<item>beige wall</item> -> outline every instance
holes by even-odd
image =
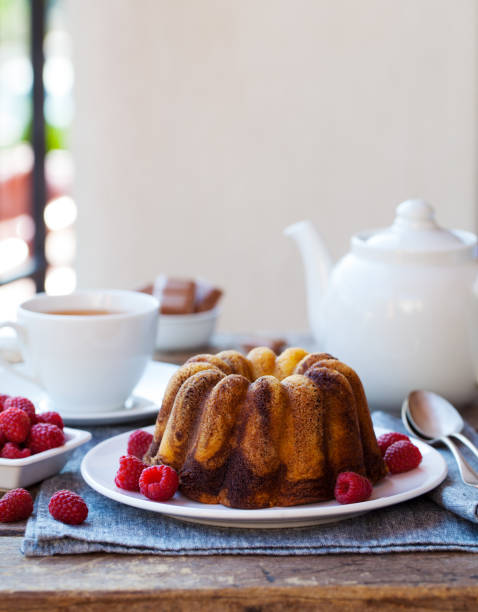
[[[345,252],[351,232],[390,222],[396,203],[418,194],[433,202],[443,223],[475,230],[476,176],[476,3],[472,0],[173,0],[71,0],[70,5],[76,64],[76,118],[74,150],[77,173],[76,196],[79,208],[77,269],[80,286],[136,287],[161,272],[209,277],[227,290],[221,329],[303,329],[307,327],[302,268],[295,248],[281,233],[290,222],[310,217],[325,236],[335,257]]]

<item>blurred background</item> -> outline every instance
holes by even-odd
[[[76,288],[105,287],[137,288],[150,282],[159,272],[211,280],[225,290],[220,328],[224,330],[306,330],[307,320],[302,266],[294,245],[281,232],[289,223],[310,217],[337,258],[346,253],[351,233],[392,223],[396,204],[410,197],[422,197],[434,204],[441,224],[476,231],[477,66],[478,8],[474,0],[253,0],[141,0],[0,0],[0,318],[11,317],[18,303],[43,286],[49,293],[68,293]]]

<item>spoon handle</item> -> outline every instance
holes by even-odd
[[[445,436],[440,438],[440,441],[447,445],[454,457],[458,465],[461,477],[464,483],[468,485],[478,487],[478,475],[469,465],[458,450],[456,446],[448,437]]]
[[[464,444],[473,452],[476,457],[478,457],[478,449],[474,443],[461,433],[453,433],[455,434],[450,434],[454,437],[459,440]]]

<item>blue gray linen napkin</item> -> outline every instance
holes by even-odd
[[[468,520],[478,523],[478,489],[464,484],[461,479],[457,464],[451,452],[443,445],[436,446],[446,460],[448,467],[448,474],[444,482],[427,495],[439,505]],[[400,420],[383,412],[375,412],[373,415],[374,425],[408,434]],[[463,444],[457,443],[461,451],[471,465],[478,471],[478,460]],[[463,433],[478,446],[478,433],[466,423]]]
[[[434,502],[423,497],[340,522],[309,527],[278,529],[246,529],[214,527],[187,523],[130,507],[105,498],[88,487],[79,474],[79,465],[86,450],[99,441],[127,430],[130,426],[119,428],[96,428],[92,431],[94,438],[86,448],[78,449],[61,474],[44,481],[36,500],[34,513],[28,522],[22,550],[26,556],[39,556],[93,552],[139,553],[168,555],[191,554],[195,555],[234,554],[300,555],[338,553],[371,553],[450,550],[478,552],[478,525],[460,517],[465,515],[464,507],[471,513],[469,502],[458,505],[454,501],[450,511],[446,509],[451,492],[442,493],[441,497],[433,493]],[[70,526],[54,521],[48,512],[48,502],[52,494],[60,488],[72,489],[83,496],[89,507],[88,521],[79,526]],[[375,425],[400,430],[398,420],[383,413],[374,413]],[[458,486],[451,482],[450,487]]]

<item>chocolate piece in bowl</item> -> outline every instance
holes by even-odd
[[[222,290],[207,281],[176,277],[170,277],[162,273],[155,279],[154,283],[141,288],[140,291],[152,294],[160,300],[159,324],[156,342],[156,349],[164,351],[173,351],[197,348],[207,345],[214,331],[219,313],[216,307],[222,295]]]
[[[149,284],[139,289],[139,291],[153,295],[160,300],[160,313],[166,315],[179,315],[186,314],[201,313],[209,311],[216,307],[223,294],[222,290],[208,282],[203,280],[195,280],[176,277],[170,277],[162,273],[155,279],[154,284]]]
[[[203,312],[211,310],[216,306],[222,296],[222,291],[218,288],[202,281],[198,281],[196,284],[195,305],[195,312]]]
[[[156,279],[154,284],[153,293],[160,301],[160,313],[170,315],[190,314],[194,312],[196,289],[196,284],[193,280],[170,277],[163,275],[159,275]]]

